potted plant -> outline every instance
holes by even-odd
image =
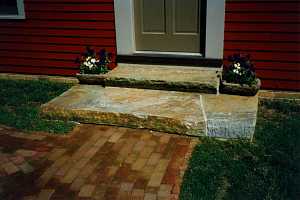
[[[220,88],[221,93],[232,94],[246,96],[255,96],[259,89],[260,89],[261,83],[259,79],[256,76],[254,68],[254,64],[251,62],[249,54],[244,55],[240,54],[235,54],[233,55],[228,57],[229,65],[224,68],[221,81]]]
[[[105,49],[101,49],[98,53],[92,48],[91,47],[87,47],[85,52],[83,53],[82,53],[81,57],[77,58],[75,62],[79,64],[80,73],[76,74],[76,76],[78,79],[80,83],[87,84],[99,84],[104,85],[105,75],[103,75],[110,71],[109,70],[108,66],[111,61],[111,53],[108,53]]]

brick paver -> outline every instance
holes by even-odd
[[[94,191],[96,186],[94,185],[85,185],[83,186],[82,186],[80,191],[78,195],[80,197],[84,197],[89,198],[87,197],[92,197],[92,195]]]
[[[38,196],[37,200],[50,200],[51,198],[51,197],[55,191],[51,189],[42,189],[39,195]]]
[[[16,165],[11,162],[6,162],[5,164],[1,165],[1,166],[8,175],[14,174],[15,173],[19,171],[19,169]]]
[[[182,177],[187,166],[187,161],[191,155],[193,149],[197,143],[197,139],[188,137],[144,130],[105,126],[89,125],[79,125],[67,137],[21,133],[11,128],[0,125],[0,177],[8,181],[4,188],[12,188],[13,192],[7,192],[8,199],[104,199],[136,200],[178,199]],[[0,196],[7,194],[0,185]],[[15,187],[20,180],[24,188]]]

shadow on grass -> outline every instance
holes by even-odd
[[[189,166],[185,174],[181,189],[180,199],[185,200],[235,199],[239,200],[282,199],[299,199],[300,195],[300,132],[299,130],[300,118],[299,106],[292,102],[269,102],[260,106],[259,114],[255,136],[255,140],[251,143],[246,141],[219,141],[211,138],[201,139],[201,143],[195,149],[189,162]]]
[[[57,121],[49,120],[45,119],[40,116],[40,105],[49,101],[55,97],[58,96],[70,88],[72,86],[69,84],[57,83],[46,81],[34,81],[12,80],[0,80],[0,124],[2,124],[20,129],[27,131],[43,131],[51,133],[66,133],[73,129],[74,123],[62,121]]]

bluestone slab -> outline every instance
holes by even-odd
[[[258,103],[258,95],[250,97],[233,95],[227,95],[223,94],[221,95],[217,95],[203,94],[203,100],[205,115],[207,123],[207,132],[208,136],[214,137],[227,138],[235,138],[252,139],[255,129],[257,115]]]
[[[90,123],[114,125],[138,128],[145,128],[153,130],[174,133],[192,135],[196,136],[205,135],[206,127],[205,120],[203,115],[201,95],[196,93],[190,93],[170,91],[137,89],[133,88],[105,87],[97,85],[76,85],[66,92],[46,104],[42,105],[42,113],[47,116],[53,118],[58,118]]]

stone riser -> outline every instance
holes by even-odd
[[[148,116],[142,117],[136,116],[132,114],[101,112],[90,111],[82,110],[65,110],[58,107],[47,107],[43,106],[42,109],[42,115],[47,118],[52,119],[56,119],[72,121],[83,123],[104,125],[108,125],[124,127],[133,128],[138,128],[147,129],[160,132],[165,132],[175,134],[187,135],[194,136],[205,136],[206,125],[204,121],[200,122],[197,127],[189,127],[185,125],[182,121],[174,119],[155,116]]]
[[[189,82],[175,82],[159,80],[140,80],[130,79],[124,78],[110,77],[106,75],[91,75],[77,74],[78,79],[81,84],[98,85],[112,87],[136,88],[142,89],[163,90],[171,91],[188,92],[192,92],[212,94],[217,94],[219,86],[216,86],[208,83],[206,84],[197,83]]]
[[[255,118],[241,119],[235,118],[237,119],[231,118],[226,118],[228,119],[220,118],[210,118],[207,122],[207,136],[213,137],[230,139],[231,138],[249,139],[252,140],[253,136],[255,130],[256,120]]]
[[[209,84],[205,84],[186,82],[172,82],[153,80],[141,80],[143,81],[118,78],[108,78],[104,80],[104,85],[107,86],[115,87],[136,88],[142,89],[163,90],[171,91],[190,92],[205,93],[210,94],[217,94],[218,92],[218,87]]]

